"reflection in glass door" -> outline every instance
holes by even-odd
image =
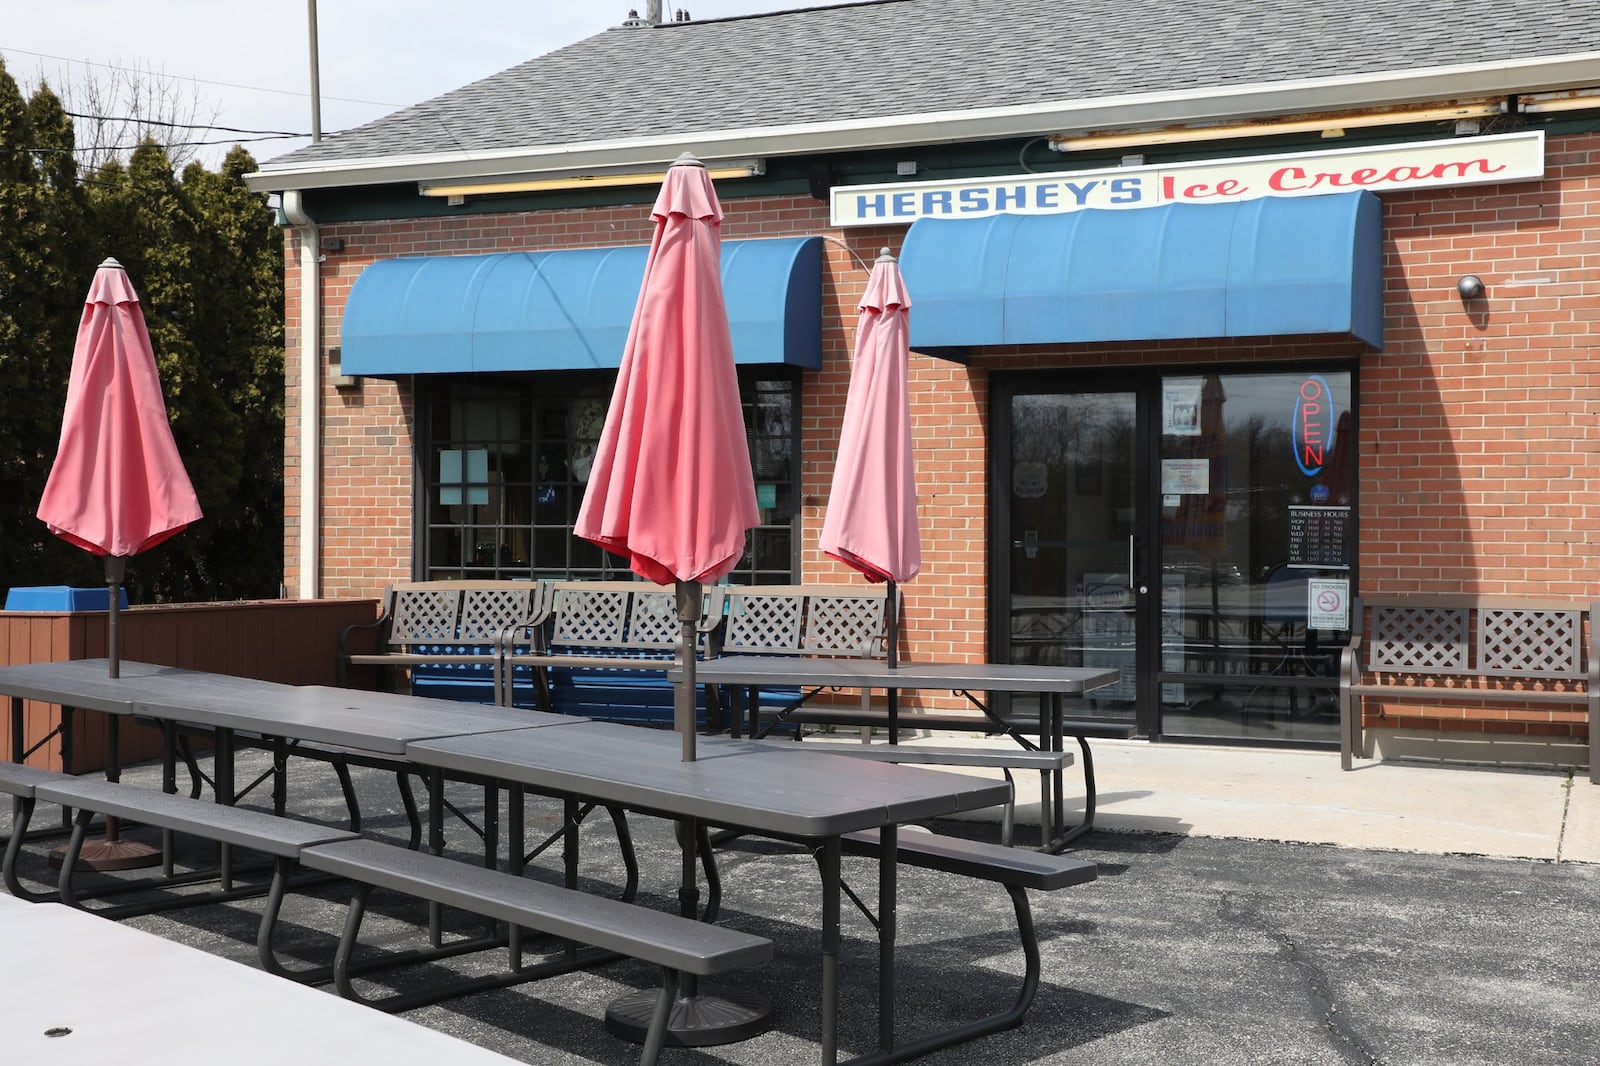
[[[1009,610],[996,635],[999,661],[1113,668],[1120,672],[1119,682],[1091,693],[1080,709],[1092,714],[1135,719],[1140,681],[1138,625],[1139,510],[1137,394],[1131,390],[1099,392],[1011,392],[1001,398],[1009,432],[1000,472],[1006,479],[999,518],[1008,544],[1002,575]],[[1029,712],[1037,705],[1018,695],[1012,709]]]
[[[1336,743],[1338,719],[1336,692],[1339,648],[1345,643],[1355,558],[1355,437],[1349,372],[1278,371],[1170,374],[1160,377],[1157,458],[1159,529],[1156,545],[1162,579],[1161,730],[1164,735],[1302,744]]]
[[[1352,375],[1347,370],[1143,371],[1095,391],[1072,388],[1081,376],[999,378],[995,383],[995,597],[993,652],[998,661],[1115,668],[1121,679],[1083,700],[1079,712],[1132,719],[1150,736],[1322,745],[1337,743],[1337,669],[1356,577],[1355,435]]]

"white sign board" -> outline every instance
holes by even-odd
[[[1005,214],[1062,214],[1091,208],[1136,209],[1175,203],[1228,203],[1273,196],[1290,197],[1365,190],[1381,192],[1536,180],[1544,176],[1544,130],[1300,153],[1088,170],[1060,170],[998,177],[836,186],[830,192],[831,222],[839,227],[910,223],[921,218],[974,218]]]
[[[1307,626],[1311,629],[1346,631],[1349,627],[1350,608],[1349,580],[1342,578],[1310,578],[1307,583]]]

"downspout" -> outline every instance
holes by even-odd
[[[297,599],[317,599],[320,591],[320,482],[321,340],[320,243],[317,225],[304,211],[300,190],[285,190],[281,196],[285,218],[295,228],[299,247],[300,303],[300,424],[299,447],[300,520]]]

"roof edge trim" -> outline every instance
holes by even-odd
[[[1434,99],[1544,90],[1592,83],[1600,52],[1586,52],[1491,64],[1470,64],[1164,93],[1133,94],[1088,100],[879,117],[849,121],[679,133],[670,135],[484,151],[388,156],[348,161],[275,166],[269,161],[244,179],[251,190],[274,192],[530,173],[551,169],[668,164],[687,146],[702,156],[731,157],[821,153],[1037,135],[1060,130],[1168,125],[1228,118],[1393,105]]]

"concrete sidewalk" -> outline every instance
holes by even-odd
[[[1332,845],[1353,848],[1600,863],[1600,787],[1579,774],[1382,762],[1359,763],[1352,772],[1341,772],[1336,753],[1107,741],[1091,742],[1098,787],[1097,829]],[[1018,825],[1038,825],[1038,776],[1018,773]],[[1066,790],[1070,811],[1078,793],[1081,768],[1068,771]],[[1007,738],[965,738],[961,744],[1007,746]],[[905,740],[909,744],[950,744],[950,736]],[[812,737],[804,743],[854,744],[860,741]],[[971,770],[976,774],[999,774],[991,770]]]

